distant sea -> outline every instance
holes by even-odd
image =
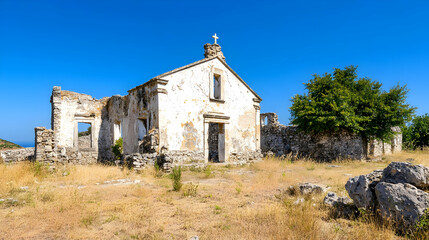
[[[14,142],[14,143],[26,148],[29,147],[34,147],[34,142]]]

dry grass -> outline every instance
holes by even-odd
[[[188,239],[196,234],[202,239],[389,239],[400,239],[391,228],[359,219],[352,220],[330,218],[329,210],[322,205],[323,195],[310,196],[304,203],[297,205],[292,204],[299,196],[278,197],[278,190],[300,182],[309,182],[326,184],[334,191],[341,195],[346,195],[344,184],[350,176],[368,173],[375,169],[383,169],[390,161],[404,161],[409,158],[413,158],[415,163],[429,165],[429,152],[406,152],[386,157],[382,162],[370,162],[348,161],[333,163],[316,163],[309,161],[301,161],[291,162],[286,160],[270,159],[245,167],[211,166],[210,171],[182,171],[184,187],[178,192],[172,191],[172,180],[166,176],[158,177],[152,168],[140,174],[107,166],[71,166],[60,168],[53,172],[39,166],[28,163],[13,165],[0,165],[0,199],[14,198],[19,202],[3,202],[0,206],[0,239]],[[116,179],[140,180],[129,184],[102,184]]]

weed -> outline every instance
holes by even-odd
[[[212,174],[211,165],[209,165],[204,169],[205,177],[208,178],[212,176]]]
[[[118,216],[111,214],[113,215],[111,215],[102,223],[109,223],[115,220],[119,219]]]
[[[196,184],[189,183],[189,184],[184,185],[184,191],[183,193],[185,197],[195,197],[197,194],[198,185]]]
[[[93,224],[93,222],[95,219],[95,217],[91,215],[89,215],[85,217],[80,220],[81,223],[86,227],[87,227]]]
[[[155,161],[154,166],[154,171],[155,169],[154,176],[155,177],[159,178],[159,177],[163,176],[163,174],[157,161]]]
[[[45,192],[41,194],[40,197],[40,201],[45,202],[50,202],[54,201],[54,194],[50,192]]]
[[[176,191],[180,191],[181,187],[182,187],[181,178],[182,173],[180,165],[179,167],[174,167],[172,172],[171,175],[173,182],[173,190]]]
[[[309,166],[307,169],[308,171],[312,171],[316,169],[316,165],[314,164],[312,164],[310,168]]]
[[[240,183],[237,183],[237,186],[235,188],[237,194],[240,194],[242,190],[242,183],[238,182]]]
[[[429,209],[426,209],[424,213],[416,224],[410,235],[409,233],[409,238],[412,239],[428,239],[429,235],[429,213],[428,211]]]
[[[222,212],[222,208],[220,206],[216,205],[215,206],[214,213],[216,214],[220,214]]]
[[[45,176],[47,172],[46,169],[47,171],[47,166],[44,166],[44,164],[42,162],[36,161],[32,164],[32,169],[34,173],[34,176],[40,177],[44,177]]]

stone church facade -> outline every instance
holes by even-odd
[[[51,99],[52,109],[52,129],[36,128],[36,144],[35,157],[37,161],[88,164],[86,163],[105,162],[115,160],[111,148],[117,139],[123,138],[123,151],[125,158],[137,168],[141,168],[148,164],[151,164],[162,156],[165,163],[170,166],[212,162],[246,162],[260,159],[260,105],[261,99],[227,63],[219,45],[206,43],[204,59],[160,75],[128,91],[128,95],[122,97],[118,95],[97,100],[88,95],[63,90],[54,86]],[[91,125],[90,131],[85,137],[79,136],[78,126],[81,122]]]

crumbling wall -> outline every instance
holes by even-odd
[[[95,99],[88,95],[67,91],[63,91],[57,86],[53,88],[51,99],[52,107],[51,131],[42,127],[35,128],[36,140],[36,150],[35,159],[49,164],[60,163],[71,163],[86,164],[95,163],[99,158],[107,161],[113,158],[110,147],[110,128],[106,106],[109,98],[104,98],[100,100]],[[78,122],[88,123],[91,124],[91,132],[89,136],[78,137]]]
[[[154,81],[150,81],[146,83],[130,90],[128,95],[122,98],[121,107],[123,111],[122,115],[112,114],[111,110],[117,108],[110,104],[109,105],[109,114],[111,121],[121,121],[123,126],[124,154],[130,154],[138,152],[145,153],[149,153],[155,151],[159,151],[157,143],[159,128],[158,103],[158,93],[157,91],[158,83]],[[142,131],[149,135],[148,137],[143,136],[139,136]],[[143,130],[138,128],[145,128]]]
[[[368,153],[367,151],[368,157],[379,157],[383,155],[388,155],[402,151],[402,138],[401,129],[398,127],[393,127],[392,130],[397,133],[391,140],[390,142],[384,142],[377,140],[373,140],[369,141],[368,146]]]
[[[339,158],[356,159],[365,159],[368,157],[374,157],[401,151],[402,135],[398,134],[390,143],[383,143],[375,140],[368,143],[361,137],[357,135],[345,132],[346,131],[327,134],[307,134],[298,130],[296,126],[287,126],[279,124],[277,114],[272,113],[261,114],[261,120],[262,124],[261,131],[261,149],[264,154],[271,152],[276,155],[280,156],[291,153],[294,157],[308,157],[320,161],[331,161]],[[395,131],[399,132],[400,128],[395,128]]]
[[[35,130],[35,160],[39,162],[42,162],[48,165],[52,165],[56,162],[58,161],[57,154],[55,150],[54,131],[50,129],[47,129],[43,127],[36,127]]]
[[[34,147],[31,147],[27,148],[23,148],[19,149],[7,150],[0,151],[0,161],[2,161],[7,164],[19,162],[24,161],[32,160],[34,159],[35,149]]]

